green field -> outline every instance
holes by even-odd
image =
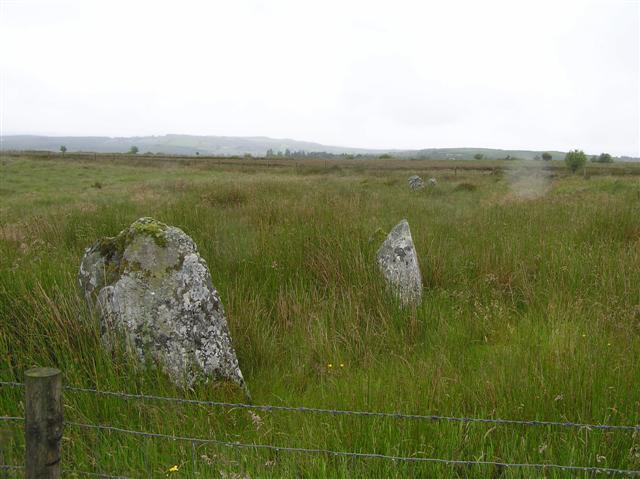
[[[425,414],[629,425],[640,423],[640,165],[588,165],[587,174],[570,175],[559,162],[330,161],[287,162],[160,159],[2,156],[0,168],[0,381],[22,381],[24,369],[35,365],[60,367],[67,385],[217,401],[244,401],[242,394],[227,384],[212,384],[181,392],[158,370],[140,368],[124,354],[109,354],[100,347],[98,322],[88,314],[75,278],[84,249],[103,236],[113,236],[143,215],[180,227],[196,241],[224,303],[236,351],[254,403]],[[226,409],[148,401],[130,401],[75,392],[65,392],[66,420],[176,435],[252,443],[417,457],[640,469],[640,432],[454,423]],[[480,466],[458,466],[259,451],[93,431],[67,426],[63,442],[64,468],[137,477],[252,477],[446,477],[477,478],[593,477],[587,474]],[[424,302],[418,309],[400,309],[378,272],[374,254],[388,231],[404,217],[409,220],[424,277]],[[0,423],[4,436],[4,460],[11,465],[23,462],[22,423]],[[22,389],[0,387],[0,416],[23,415]],[[438,179],[437,187],[411,193],[406,180],[411,173]]]

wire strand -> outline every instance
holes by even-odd
[[[24,417],[8,416],[0,416],[0,421],[24,421]]]
[[[82,471],[63,469],[66,474],[77,474],[85,476],[102,478],[105,479],[133,479],[129,476],[113,475],[105,473],[98,473],[86,471]]]
[[[374,453],[366,453],[338,451],[324,449],[277,446],[266,444],[249,444],[211,439],[169,435],[166,434],[132,430],[110,426],[69,422],[65,424],[75,427],[114,432],[132,435],[203,444],[213,444],[227,447],[238,448],[264,449],[273,451],[309,454],[318,454],[342,457],[380,459],[402,462],[418,462],[437,463],[449,465],[466,465],[470,466],[479,465],[485,466],[489,465],[498,467],[513,468],[554,469],[568,471],[613,474],[621,474],[629,476],[640,476],[640,470],[628,470],[583,466],[571,466],[555,464],[509,463],[493,461],[461,460],[415,457],[397,456]]]
[[[640,431],[640,425],[616,425],[553,421],[479,418],[475,417],[461,417],[438,415],[429,415],[407,414],[396,412],[378,412],[334,409],[298,406],[257,405],[242,403],[236,403],[187,399],[162,396],[97,390],[95,389],[67,386],[63,389],[74,392],[88,393],[125,399],[166,401],[175,403],[205,406],[270,411],[296,412],[324,414],[387,418],[409,420],[419,420],[467,423],[478,423],[504,425],[539,426],[574,428],[593,430],[611,430]],[[16,387],[23,387],[24,383],[0,381],[0,385],[4,385]]]
[[[640,476],[640,470],[627,470],[586,466],[572,466],[553,464],[508,463],[494,461],[462,460],[384,455],[386,454],[337,451],[324,449],[281,446],[266,444],[248,444],[237,442],[231,442],[214,439],[170,435],[159,433],[132,430],[113,426],[90,424],[66,421],[65,425],[81,428],[120,433],[131,435],[189,442],[193,444],[214,444],[227,447],[240,448],[262,449],[295,453],[331,455],[329,456],[388,460],[404,462],[425,462],[452,465],[485,466],[490,465],[498,467],[514,468],[553,469],[568,471],[613,474],[621,474],[629,476]],[[124,476],[115,476],[107,474],[79,471],[75,473],[96,477],[119,479],[131,479]],[[24,421],[24,417],[10,416],[0,416],[0,421]],[[0,469],[19,469],[23,466],[0,466]]]

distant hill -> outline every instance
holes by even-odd
[[[368,149],[323,145],[318,143],[265,137],[246,137],[202,136],[169,134],[160,136],[120,137],[65,137],[26,135],[8,135],[0,138],[0,151],[13,151],[35,150],[44,151],[59,151],[62,144],[71,152],[126,153],[133,145],[137,147],[140,154],[148,153],[178,155],[241,156],[247,154],[255,156],[264,156],[270,150],[284,152],[288,149],[292,152],[318,153],[323,152],[338,155],[378,155],[389,154],[399,158],[464,159],[473,159],[476,154],[481,154],[488,159],[501,159],[505,158],[532,159],[540,156],[544,151],[522,150],[509,150],[482,148],[437,148],[413,150],[383,149]],[[563,158],[565,153],[558,151],[550,151],[554,159]],[[623,157],[618,159],[630,161],[640,161],[638,158]]]
[[[125,153],[133,146],[138,147],[140,153],[160,153],[182,155],[219,155],[228,156],[250,154],[257,156],[263,156],[270,150],[283,152],[288,149],[291,151],[324,152],[336,154],[369,154],[384,153],[384,151],[328,146],[310,142],[298,141],[290,139],[276,139],[265,137],[246,137],[200,136],[170,134],[161,136],[121,137],[59,137],[24,135],[15,135],[5,136],[0,139],[0,150],[32,150],[59,151],[60,146],[64,144],[70,152],[75,151],[106,153]]]

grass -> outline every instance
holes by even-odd
[[[160,370],[139,368],[131,358],[101,349],[97,322],[89,316],[77,289],[76,274],[84,249],[103,236],[112,236],[143,215],[183,228],[196,242],[222,297],[240,364],[255,403],[446,415],[637,425],[640,421],[640,185],[634,166],[599,167],[597,176],[568,175],[558,164],[406,161],[308,162],[273,164],[184,160],[61,158],[5,156],[0,161],[0,343],[0,380],[23,380],[23,370],[34,365],[60,367],[67,385],[211,400],[243,400],[238,391],[226,384],[211,384],[188,391],[177,390]],[[640,469],[640,433],[410,421],[210,408],[115,399],[67,391],[64,406],[67,420],[188,436],[244,442],[421,457],[564,464]],[[414,464],[233,449],[66,428],[63,443],[64,467],[139,477],[457,477],[507,478],[566,477],[567,472]],[[417,309],[400,309],[378,273],[374,255],[386,233],[404,217],[410,223],[425,283],[423,304]],[[23,452],[21,425],[0,424],[8,433],[4,454],[7,463],[21,463]],[[1,388],[0,415],[22,415],[21,390]],[[437,177],[437,187],[411,193],[406,182],[412,166],[424,177]]]

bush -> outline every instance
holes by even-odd
[[[565,157],[565,163],[570,170],[574,173],[585,165],[587,158],[586,154],[581,150],[575,149],[575,150],[568,152]]]
[[[612,163],[613,161],[613,159],[611,155],[607,153],[602,153],[598,156],[596,161],[600,163]]]

